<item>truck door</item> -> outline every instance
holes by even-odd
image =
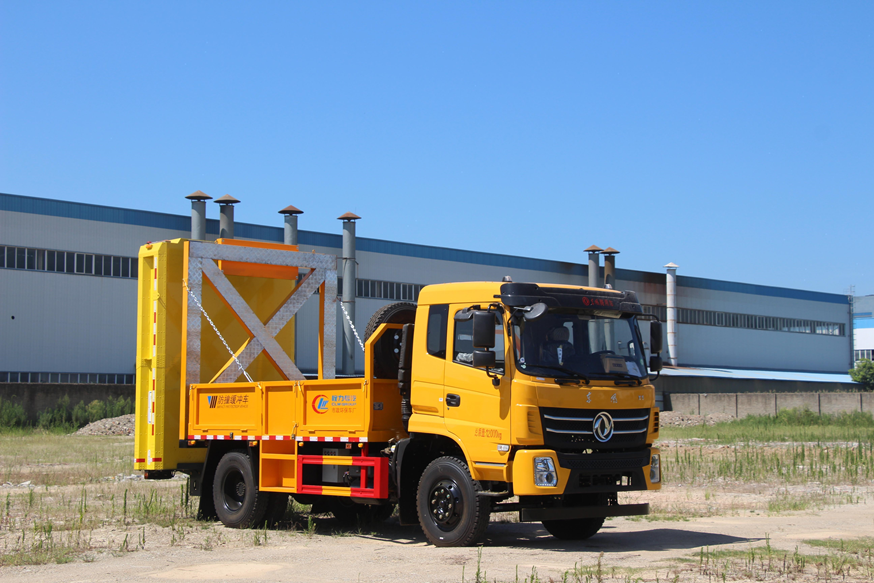
[[[499,454],[498,445],[510,443],[510,397],[511,391],[509,375],[503,375],[506,359],[506,345],[503,325],[499,313],[495,333],[496,368],[489,372],[497,374],[500,382],[496,388],[485,370],[472,368],[472,334],[473,320],[454,321],[454,316],[457,311],[470,306],[454,305],[450,308],[449,326],[450,330],[445,373],[445,427],[464,444],[473,462],[506,462],[505,455]]]
[[[449,304],[420,306],[417,312],[416,323],[417,333],[414,340],[413,371],[411,402],[413,415],[410,422],[410,431],[440,434],[444,433],[444,373],[447,350],[447,321],[449,317]]]

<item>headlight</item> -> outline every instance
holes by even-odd
[[[551,457],[534,457],[534,481],[536,486],[543,487],[555,487],[558,482],[554,464]]]
[[[660,456],[657,454],[652,456],[650,468],[650,482],[654,484],[660,482]]]

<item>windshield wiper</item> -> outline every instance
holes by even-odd
[[[605,373],[597,373],[597,377],[619,377],[626,380],[616,380],[613,382],[617,385],[624,385],[637,386],[642,384],[642,379],[626,373],[612,372]]]
[[[574,380],[581,380],[587,385],[591,382],[587,375],[559,366],[537,364],[539,365],[530,365],[534,367],[558,371],[563,373],[568,376],[564,378],[562,377],[555,377],[556,383],[563,384],[558,381]]]

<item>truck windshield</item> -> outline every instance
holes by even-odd
[[[521,319],[514,322],[513,332],[514,353],[518,369],[523,373],[555,377],[608,378],[642,378],[647,375],[643,347],[640,341],[635,317],[613,312],[595,313],[560,309],[551,309],[541,317],[532,321]]]

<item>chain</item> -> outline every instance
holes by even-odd
[[[344,306],[342,301],[338,302],[339,303],[343,313],[346,319],[350,325],[356,339],[363,352],[365,350],[364,345],[360,338],[358,333],[349,315]]]
[[[254,381],[244,368],[233,351],[232,351],[222,335],[216,326],[200,303],[192,290],[187,286],[187,281],[183,280],[183,284],[191,297],[194,301],[213,329],[220,339],[247,380],[248,382],[253,383]]]

